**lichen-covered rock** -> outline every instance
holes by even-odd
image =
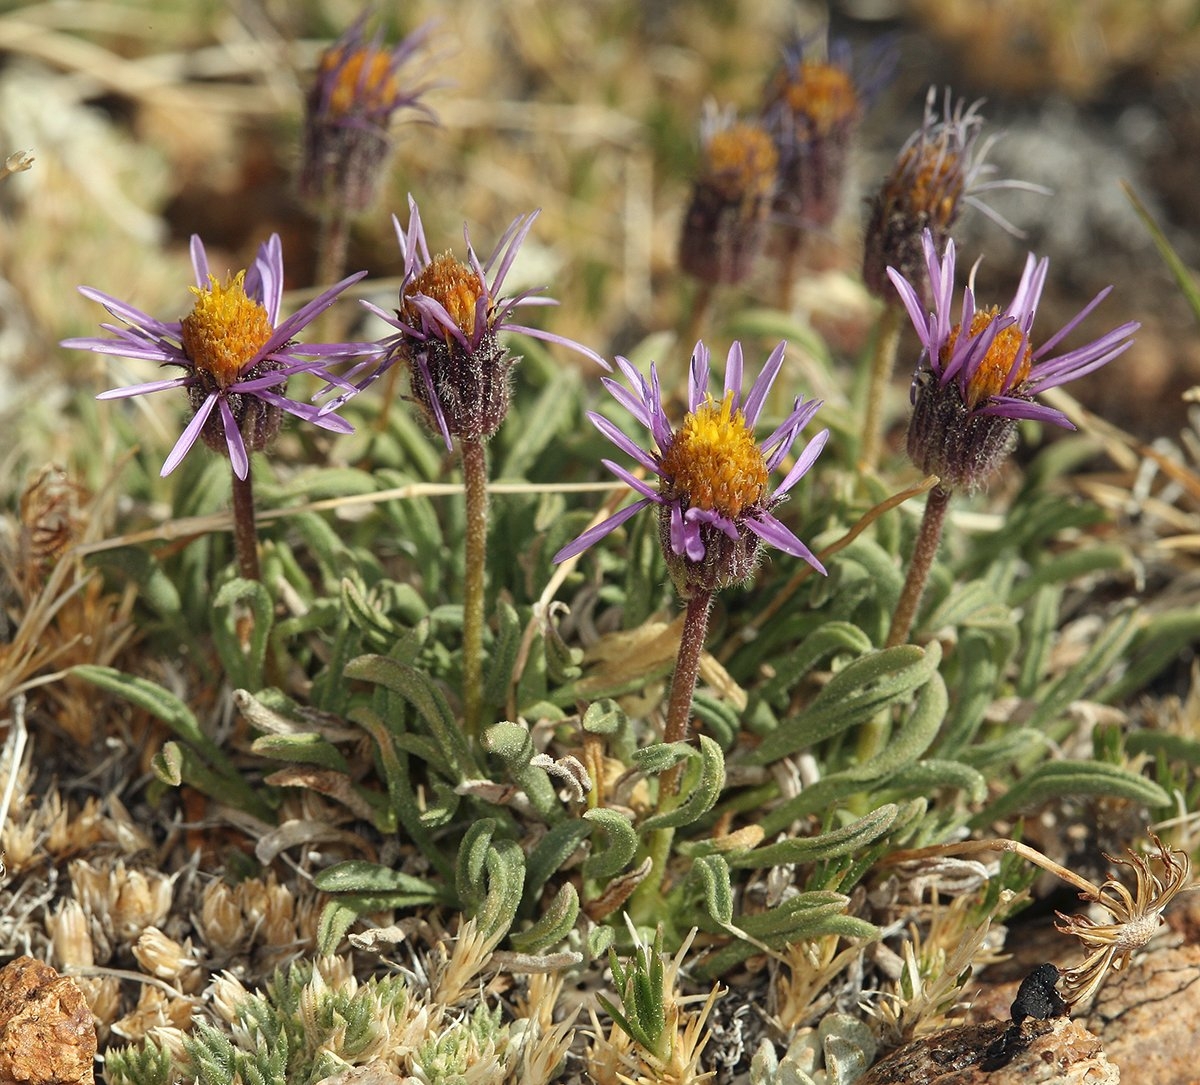
[[[910,1085],[919,1081],[923,1085],[1120,1085],[1120,1071],[1106,1059],[1099,1040],[1080,1025],[1064,1017],[1048,1021],[1030,1021],[1014,1028],[1011,1022],[999,1021],[946,1029],[905,1045],[877,1064],[857,1085]]]
[[[97,1041],[92,1013],[74,979],[59,975],[50,965],[24,955],[0,969],[0,1085],[92,1085]]]

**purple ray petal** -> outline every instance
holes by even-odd
[[[613,461],[606,458],[601,460],[602,464],[628,486],[657,504],[662,502],[661,496],[656,489]]]
[[[752,428],[756,425],[761,411],[772,386],[778,375],[783,363],[787,345],[786,339],[777,345],[769,356],[753,386],[744,408],[747,425]]]
[[[200,288],[206,288],[209,283],[210,272],[205,247],[202,240],[198,234],[192,234],[190,240],[189,247],[191,259],[196,279],[196,286]]]
[[[813,552],[783,524],[769,512],[764,512],[757,517],[746,519],[745,524],[761,539],[775,548],[805,561],[815,570],[823,575],[827,575],[826,569]]]
[[[229,455],[234,474],[243,481],[249,476],[249,461],[242,435],[225,396],[221,395],[217,397]]]
[[[997,396],[989,400],[987,404],[977,409],[975,414],[1005,417],[1012,419],[1028,419],[1056,425],[1073,430],[1077,428],[1064,413],[1054,408],[1022,398],[1006,396]]]
[[[99,400],[111,400],[132,397],[184,386],[193,379],[189,376],[182,376],[177,378],[148,382],[137,385],[108,390],[98,394],[95,398]]]
[[[161,469],[160,476],[165,477],[175,469],[196,441],[217,401],[216,393],[210,395],[204,400],[172,449]]]
[[[592,423],[611,443],[641,464],[649,470],[659,473],[661,469],[650,454],[641,448],[612,422],[603,416],[595,412],[588,412],[587,416]]]
[[[552,560],[553,564],[559,564],[579,554],[607,535],[644,508],[650,503],[648,499],[643,499],[623,509],[599,524],[586,531],[555,554]]]
[[[735,407],[741,407],[741,393],[743,377],[744,361],[743,351],[740,341],[735,340],[730,347],[727,355],[724,379],[724,391],[726,395],[733,394]]]
[[[333,304],[342,291],[365,276],[367,272],[361,271],[345,278],[316,297],[287,319],[276,327],[275,331],[253,359],[255,362],[275,352],[301,329]]]
[[[829,438],[830,431],[826,429],[820,432],[810,440],[781,484],[775,491],[776,496],[786,495],[807,472],[819,456]]]

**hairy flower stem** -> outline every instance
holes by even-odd
[[[690,308],[680,341],[684,348],[690,350],[697,341],[702,338],[701,334],[711,311],[715,292],[713,284],[708,281],[700,281],[692,298]]]
[[[473,737],[478,735],[481,720],[483,689],[483,636],[488,505],[486,449],[482,438],[465,438],[460,439],[465,493],[466,518],[463,632],[463,672],[464,724],[467,735]]]
[[[884,646],[891,647],[906,643],[940,542],[951,492],[938,485],[930,491],[909,566],[907,575]]]
[[[350,214],[344,206],[323,209],[321,214],[317,243],[316,268],[316,283],[336,283],[344,276],[347,260],[350,230]],[[320,319],[323,332],[331,339],[338,330],[332,322],[339,319],[335,314],[338,310],[331,308]]]
[[[665,743],[687,741],[690,734],[690,721],[693,698],[706,636],[713,595],[713,591],[697,591],[687,602],[677,661],[672,681],[664,739]],[[634,906],[652,904],[659,899],[673,840],[674,829],[664,828],[651,832],[647,851],[652,863],[650,875],[640,884],[634,895]],[[666,813],[676,808],[679,802],[678,786],[683,767],[682,762],[669,769],[660,776],[656,813]]]
[[[713,596],[713,592],[700,590],[694,593],[687,602],[677,661],[672,681],[664,739],[667,743],[687,740],[690,732],[690,718],[694,692],[704,646]]]
[[[882,442],[884,406],[894,366],[900,336],[902,308],[897,304],[889,302],[881,313],[876,332],[875,348],[869,379],[866,407],[866,413],[858,464],[860,472],[873,471],[877,465]]]
[[[782,239],[779,257],[777,306],[782,311],[790,313],[795,282],[799,271],[804,235],[801,227],[790,225],[781,229]]]
[[[258,540],[251,473],[248,468],[245,479],[240,479],[234,471],[232,475],[232,496],[235,546],[240,575],[247,580],[261,580],[261,575],[258,552]]]

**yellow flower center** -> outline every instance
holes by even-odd
[[[781,96],[786,100],[793,113],[806,116],[814,136],[826,136],[838,126],[847,122],[857,113],[859,103],[852,79],[846,70],[838,66],[822,63],[804,63],[795,78],[787,81]]]
[[[893,202],[917,212],[925,212],[938,223],[949,223],[962,193],[964,182],[960,156],[949,152],[944,139],[933,143],[919,144],[908,149],[897,163],[888,187],[888,198]]]
[[[1017,325],[1009,325],[996,335],[988,351],[969,380],[966,391],[966,407],[971,410],[990,397],[1003,394],[1006,389],[1018,385],[1028,377],[1032,364],[1032,349]],[[981,334],[999,314],[999,308],[975,311],[969,332],[972,338]],[[955,325],[940,353],[940,360],[943,366],[949,362],[962,326]],[[1009,377],[1022,347],[1024,352],[1010,382]]]
[[[733,407],[733,395],[730,391],[719,403],[710,396],[693,412],[687,415],[661,460],[662,473],[689,506],[718,512],[731,520],[744,510],[762,501],[768,481],[766,462],[742,411]]]
[[[760,126],[740,123],[714,133],[706,148],[706,173],[719,183],[729,197],[766,197],[774,183],[778,154],[770,137]]]
[[[459,329],[469,338],[475,331],[477,302],[485,295],[486,287],[474,269],[458,260],[448,252],[435,257],[420,275],[409,284],[405,291],[405,299],[418,292],[439,302],[451,317]],[[416,327],[423,323],[419,312],[405,300],[402,310],[402,317]],[[447,334],[447,344],[451,337]]]
[[[400,93],[395,75],[391,69],[392,57],[390,51],[369,47],[361,47],[352,51],[346,60],[346,47],[336,47],[325,51],[319,65],[319,78],[333,72],[337,72],[329,100],[329,111],[337,115],[344,115],[359,110],[372,110],[389,109]]]
[[[245,270],[226,280],[223,286],[210,274],[208,288],[190,287],[196,298],[192,312],[182,319],[182,345],[184,352],[196,368],[211,375],[222,389],[233,383],[246,363],[267,343],[274,330],[264,306],[247,296],[244,287]]]

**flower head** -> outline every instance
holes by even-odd
[[[654,450],[642,450],[606,417],[590,412],[589,419],[606,438],[659,479],[657,489],[609,459],[602,462],[641,497],[558,552],[553,559],[558,563],[578,554],[651,504],[659,509],[661,542],[668,567],[682,595],[689,596],[696,590],[716,590],[745,579],[753,572],[761,541],[799,558],[824,574],[820,561],[772,512],[812,466],[829,436],[825,429],[807,444],[779,486],[769,491],[768,476],[790,452],[802,428],[813,418],[821,402],[796,399],[791,412],[769,437],[759,443],[753,434],[771,387],[782,366],[786,345],[783,341],[774,349],[747,396],[742,395],[743,354],[737,341],[728,351],[723,393],[718,400],[709,391],[709,350],[699,342],[693,354],[689,379],[688,412],[677,429],[666,418],[656,369],[652,363],[648,383],[626,358],[616,360],[632,388],[632,393],[608,377],[602,381],[616,400],[651,433]]]
[[[301,171],[299,181],[301,196],[324,208],[333,203],[350,211],[362,211],[372,204],[392,145],[388,127],[394,114],[402,109],[417,110],[433,120],[433,113],[419,100],[429,86],[403,81],[400,71],[416,56],[428,37],[429,26],[421,27],[392,47],[384,46],[378,33],[369,41],[365,35],[366,12],[335,42],[322,53],[306,102]]]
[[[1096,992],[1109,969],[1121,970],[1136,951],[1146,945],[1163,921],[1162,913],[1177,894],[1189,888],[1191,865],[1187,852],[1168,850],[1157,836],[1150,833],[1158,854],[1147,857],[1128,851],[1128,860],[1106,855],[1108,861],[1133,869],[1135,881],[1133,892],[1115,876],[1108,877],[1094,893],[1080,893],[1081,899],[1095,904],[1109,913],[1112,923],[1098,923],[1084,916],[1056,913],[1060,921],[1056,926],[1059,931],[1077,937],[1088,952],[1086,960],[1063,974],[1063,987],[1070,1005],[1086,1003]],[[1154,859],[1163,867],[1161,879],[1150,867]]]
[[[922,125],[905,143],[874,201],[866,235],[864,262],[864,284],[878,297],[888,296],[886,267],[893,267],[914,285],[919,285],[922,298],[928,291],[921,239],[923,232],[930,229],[937,251],[942,251],[964,203],[978,208],[1011,233],[1017,229],[978,198],[982,193],[999,188],[1019,188],[1045,193],[1041,186],[1010,179],[980,181],[994,169],[984,161],[994,140],[979,141],[982,129],[981,101],[953,103],[948,88],[939,115],[936,88],[929,87]]]
[[[891,49],[883,50],[874,57],[861,78],[855,79],[848,49],[843,42],[830,42],[825,59],[817,59],[810,40],[798,39],[784,47],[782,61],[766,87],[761,118],[775,141],[779,156],[779,178],[774,207],[785,219],[808,228],[828,228],[840,208],[852,141],[868,97],[885,76],[891,62]]]
[[[763,226],[774,194],[778,154],[768,133],[759,123],[737,122],[731,112],[718,110],[708,103],[701,124],[702,162],[681,231],[679,257],[681,268],[697,278],[712,283],[738,283],[747,277],[761,244]]]
[[[162,475],[170,474],[199,437],[212,449],[227,453],[238,478],[246,479],[249,469],[248,452],[263,450],[277,432],[285,412],[339,433],[353,432],[346,420],[284,396],[289,377],[298,372],[314,372],[320,379],[337,380],[325,368],[328,361],[358,356],[366,348],[361,344],[296,344],[293,337],[329,306],[344,289],[367,273],[354,274],[319,295],[288,319],[278,319],[284,282],[281,241],[276,234],[260,247],[253,267],[221,280],[210,272],[203,241],[193,234],[190,250],[197,284],[190,288],[195,298],[191,312],[178,322],[162,322],[114,297],[89,287],[80,287],[80,293],[102,305],[122,323],[100,325],[115,337],[65,339],[62,346],[181,367],[183,375],[106,391],[98,399],[125,398],[175,388],[185,389],[194,415],[163,464]]]
[[[392,217],[405,264],[398,309],[392,315],[370,304],[371,310],[399,331],[384,341],[385,361],[353,388],[359,392],[399,360],[410,364],[412,393],[431,427],[441,434],[449,450],[453,437],[488,438],[494,434],[507,414],[509,403],[509,373],[518,360],[500,342],[497,335],[508,330],[572,348],[609,369],[608,363],[596,353],[565,337],[513,322],[513,314],[520,307],[557,304],[535,288],[509,297],[501,297],[503,284],[538,211],[519,217],[509,226],[486,262],[480,263],[464,227],[467,255],[465,263],[448,252],[431,257],[416,202],[409,197],[410,217],[407,231]],[[348,396],[344,394],[325,409],[333,409]]]
[[[1125,351],[1139,323],[1128,322],[1087,344],[1064,353],[1053,351],[1112,290],[1106,287],[1067,324],[1038,347],[1032,346],[1032,327],[1048,271],[1048,259],[1029,256],[1012,302],[1005,308],[976,309],[973,284],[966,288],[958,322],[951,314],[956,252],[952,239],[939,261],[930,230],[923,232],[923,246],[934,309],[927,314],[916,287],[893,267],[886,270],[899,293],[924,347],[912,384],[913,415],[908,432],[908,453],[918,469],[939,475],[943,489],[975,489],[998,467],[1012,447],[1017,419],[1033,419],[1069,428],[1075,428],[1060,410],[1035,402],[1034,395],[1095,371]]]

